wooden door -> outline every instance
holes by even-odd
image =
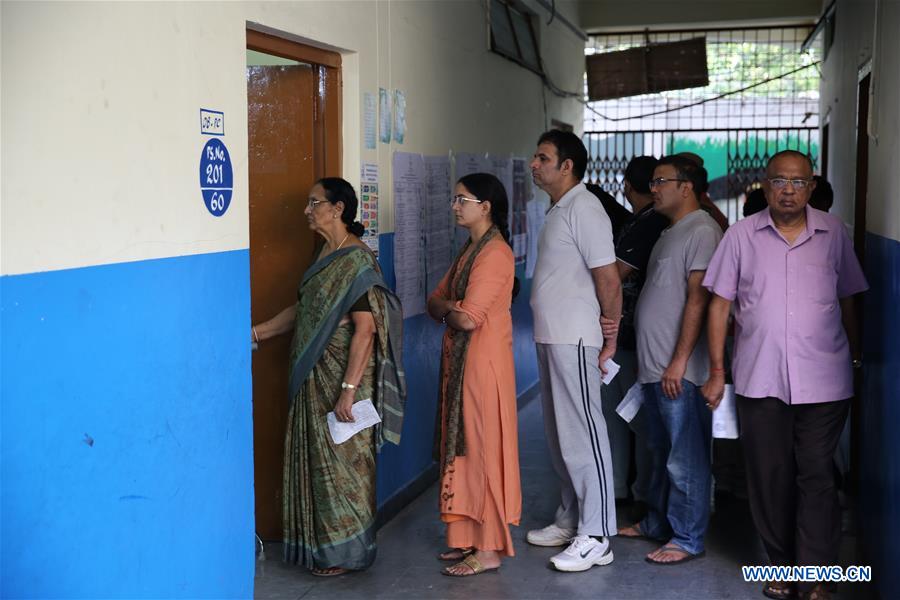
[[[339,85],[340,69],[308,62],[295,64],[247,66],[249,157],[249,197],[251,298],[252,323],[267,320],[296,301],[297,287],[305,270],[312,262],[317,237],[309,230],[303,213],[311,186],[320,177],[340,173]],[[283,442],[288,408],[288,364],[291,338],[290,334],[264,341],[252,355],[256,532],[265,540],[281,540]],[[301,61],[303,46],[248,30],[248,48]]]

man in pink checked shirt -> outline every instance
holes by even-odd
[[[868,288],[844,224],[837,217],[807,206],[814,185],[811,159],[796,151],[781,151],[770,159],[763,185],[769,208],[742,220],[728,229],[708,268],[703,283],[713,294],[708,313],[710,375],[701,392],[713,410],[723,397],[725,377],[723,357],[728,316],[732,302],[736,303],[733,374],[746,463],[751,513],[773,566],[837,565],[840,536],[840,513],[832,465],[833,455],[848,412],[853,389],[852,367],[860,364],[852,296]],[[791,598],[799,591],[804,598],[830,598],[824,584],[801,583],[796,590],[787,582],[769,582],[762,592],[772,598]]]

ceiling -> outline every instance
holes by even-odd
[[[823,0],[581,0],[577,2],[578,18],[581,29],[588,33],[623,31],[695,28],[700,25],[704,28],[754,26],[781,24],[810,24],[815,23],[824,7]]]

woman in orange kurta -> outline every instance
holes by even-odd
[[[442,347],[439,444],[441,465],[440,516],[447,525],[447,542],[451,550],[440,555],[441,560],[460,561],[441,572],[450,576],[468,576],[499,568],[502,555],[514,556],[509,524],[518,525],[521,512],[521,498],[517,436],[517,413],[510,306],[515,291],[514,258],[508,240],[508,198],[501,182],[492,175],[480,173],[465,176],[457,183],[452,205],[457,224],[468,229],[471,237],[428,301],[429,315],[447,325]]]

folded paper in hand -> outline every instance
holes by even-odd
[[[602,383],[608,385],[615,377],[621,368],[620,365],[615,362],[610,358],[604,363],[603,367],[606,369],[606,373],[602,379]]]
[[[712,423],[713,437],[721,439],[737,439],[739,436],[739,428],[738,424],[734,385],[730,384],[726,384],[722,400],[713,412],[712,417]]]
[[[382,421],[381,420],[370,398],[353,403],[351,410],[354,420],[353,422],[344,422],[338,421],[333,411],[327,413],[326,418],[330,433],[335,444],[341,444],[357,433]]]
[[[628,391],[623,399],[616,408],[616,412],[627,422],[631,422],[641,407],[644,399],[642,385],[636,382]]]

